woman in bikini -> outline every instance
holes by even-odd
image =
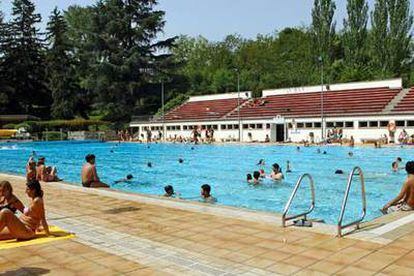
[[[6,181],[1,181],[0,184],[0,210],[7,209],[13,212],[14,213],[18,210],[23,213],[24,210],[24,206],[20,200],[13,194],[13,190],[11,185],[10,182]]]
[[[36,231],[41,224],[47,236],[50,235],[48,226],[45,215],[43,196],[43,192],[39,182],[35,180],[27,183],[26,193],[31,200],[29,207],[24,208],[23,213],[19,218],[11,211],[7,208],[2,209],[0,212],[0,240],[13,239],[30,239],[35,237]]]

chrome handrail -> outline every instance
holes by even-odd
[[[286,222],[290,220],[303,216],[306,220],[306,215],[307,215],[313,211],[315,207],[315,192],[314,183],[313,179],[310,174],[306,173],[305,172],[298,180],[287,203],[286,203],[282,217],[282,226],[286,228]],[[309,182],[311,190],[311,199],[312,199],[310,208],[307,211],[297,215],[293,215],[289,217],[287,215],[293,200],[302,182],[302,181],[306,176],[309,180]]]
[[[366,214],[366,202],[365,185],[363,173],[361,168],[359,167],[354,167],[349,176],[347,186],[342,204],[340,215],[338,221],[338,236],[342,238],[342,229],[346,228],[350,226],[356,225],[356,229],[358,229],[360,224],[363,220]],[[359,219],[349,223],[345,225],[342,225],[344,215],[346,207],[352,181],[356,171],[358,171],[358,173],[360,177],[361,187],[362,205],[362,213],[360,218]]]

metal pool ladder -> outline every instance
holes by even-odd
[[[285,206],[282,217],[282,226],[286,228],[286,222],[293,219],[303,216],[306,221],[306,216],[314,210],[315,206],[315,192],[314,183],[313,179],[310,174],[306,173],[299,178],[289,199]],[[305,177],[309,179],[309,183],[311,190],[311,203],[310,208],[306,211],[300,214],[290,216],[286,216],[291,206],[293,200],[298,190],[301,185],[302,181]]]
[[[356,229],[359,229],[359,225],[363,220],[366,214],[366,202],[365,185],[363,173],[361,168],[359,167],[354,167],[349,176],[347,185],[345,193],[343,200],[340,214],[338,222],[338,236],[342,238],[342,229],[355,225],[356,225]],[[362,213],[360,218],[356,220],[345,225],[342,225],[345,211],[352,181],[354,176],[356,172],[358,172],[360,179],[361,186],[362,206]]]

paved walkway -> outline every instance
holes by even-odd
[[[244,212],[234,208],[223,208],[199,204],[189,204],[171,200],[139,196],[110,191],[86,189],[70,185],[49,183],[44,185],[46,206],[49,223],[75,233],[77,237],[73,239],[0,251],[0,271],[8,275],[40,275],[49,273],[59,275],[247,275],[357,275],[389,274],[398,275],[414,275],[414,218],[409,214],[385,217],[365,225],[363,231],[341,239],[327,233],[332,228],[307,229],[281,228],[277,217],[260,213]],[[0,174],[0,180],[7,179],[11,181],[17,195],[26,203],[23,178]],[[386,224],[393,219],[395,224]]]

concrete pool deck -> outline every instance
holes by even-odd
[[[414,275],[414,213],[401,213],[384,216],[362,225],[362,229],[342,238],[335,237],[335,227],[318,224],[312,228],[281,227],[280,218],[277,214],[250,211],[241,209],[172,200],[108,190],[93,190],[63,183],[43,183],[45,202],[49,224],[58,226],[76,234],[76,238],[37,245],[0,250],[0,273],[7,275],[39,275],[43,274],[62,275],[275,275],[374,275]],[[24,194],[24,177],[0,174],[0,180],[9,180],[12,184],[16,194],[26,204],[28,199]]]

